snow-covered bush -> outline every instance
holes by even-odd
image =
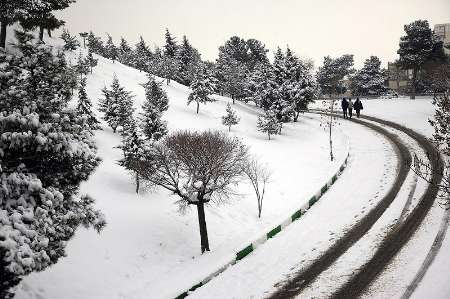
[[[106,224],[101,214],[93,208],[93,199],[87,196],[81,197],[77,194],[80,183],[88,178],[100,161],[96,154],[96,147],[86,119],[67,106],[71,96],[70,88],[64,79],[69,71],[63,54],[54,57],[51,49],[41,44],[36,45],[31,42],[32,36],[23,32],[17,32],[18,48],[22,55],[9,55],[0,51],[0,232],[0,297],[8,297],[13,287],[20,281],[20,277],[34,271],[39,271],[57,262],[60,257],[64,256],[66,243],[73,235],[80,224],[100,230]]]

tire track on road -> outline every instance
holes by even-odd
[[[306,268],[296,273],[293,278],[284,283],[284,285],[271,295],[268,298],[291,298],[301,293],[303,289],[316,279],[318,275],[328,268],[370,229],[394,200],[405,181],[411,165],[411,155],[406,145],[402,142],[398,136],[375,124],[356,119],[352,121],[363,125],[385,136],[393,145],[398,158],[398,162],[397,167],[398,173],[394,183],[384,198],[378,202],[376,206],[356,224],[340,239],[336,242],[322,255]],[[323,114],[322,112],[314,112],[312,113]]]

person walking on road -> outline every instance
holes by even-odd
[[[348,104],[348,103],[345,97],[344,97],[341,102],[342,112],[343,110],[343,115],[344,119],[348,118],[347,114]]]
[[[356,112],[357,118],[361,117],[360,116],[360,110],[363,110],[363,106],[362,103],[358,97],[353,105],[354,108]]]
[[[351,120],[352,117],[353,107],[353,103],[351,99],[352,98],[349,98],[348,105],[348,115]]]

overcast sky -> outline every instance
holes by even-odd
[[[360,66],[365,59],[371,55],[376,55],[381,58],[384,66],[396,59],[399,38],[403,33],[403,25],[418,19],[427,19],[431,26],[440,23],[450,23],[450,0],[257,0],[93,0],[78,0],[75,4],[59,14],[66,22],[66,27],[72,32],[92,30],[97,34],[104,35],[108,32],[117,41],[122,35],[133,45],[141,34],[150,46],[163,45],[165,28],[169,28],[170,32],[179,40],[185,34],[194,46],[199,49],[204,59],[215,60],[218,53],[218,46],[223,44],[230,36],[237,35],[244,38],[255,38],[261,40],[272,53],[277,46],[284,47],[288,44],[299,56],[312,58],[317,66],[321,65],[324,55],[337,56],[346,53],[354,54],[356,66]]]

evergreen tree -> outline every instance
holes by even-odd
[[[274,57],[273,67],[274,79],[276,83],[280,86],[281,86],[284,81],[286,77],[285,60],[285,58],[281,48],[278,47]]]
[[[166,94],[159,84],[153,77],[154,76],[149,75],[149,80],[144,86],[145,90],[146,100],[142,107],[141,120],[141,124],[142,130],[147,139],[148,140],[158,141],[162,137],[167,134],[167,123],[161,119],[162,113],[168,110],[168,98]]]
[[[361,96],[374,95],[379,95],[386,91],[385,81],[385,77],[381,69],[381,62],[379,58],[375,56],[371,56],[370,58],[365,61],[362,69],[358,70],[355,74],[351,79],[351,84],[352,94]]]
[[[20,282],[21,277],[35,271],[42,271],[58,261],[60,257],[65,256],[65,248],[68,240],[72,238],[79,225],[90,226],[98,230],[102,229],[105,224],[101,214],[93,208],[94,200],[88,196],[79,197],[78,188],[81,182],[86,180],[101,161],[96,155],[96,148],[93,138],[84,121],[69,105],[71,92],[65,81],[68,70],[64,54],[53,55],[51,48],[32,44],[32,35],[19,31],[17,35],[19,55],[10,55],[0,51],[0,100],[2,107],[0,114],[0,186],[0,224],[1,237],[0,246],[0,298],[10,298],[12,288]],[[39,76],[26,76],[22,74],[39,74]]]
[[[260,41],[255,39],[248,39],[246,43],[247,43],[248,53],[248,60],[247,64],[249,71],[253,71],[256,65],[261,64],[268,64],[269,62],[267,55],[268,50],[266,49],[264,44]]]
[[[100,37],[95,36],[93,32],[91,30],[87,38],[87,42],[89,50],[98,55],[103,56],[105,55],[105,49],[103,43],[103,42]]]
[[[90,73],[92,74],[93,69],[98,63],[98,59],[95,59],[93,56],[93,54],[90,47],[88,50],[88,54],[86,58],[87,64],[89,65]]]
[[[222,116],[222,124],[228,127],[229,131],[231,131],[231,126],[236,125],[239,123],[240,119],[236,114],[236,111],[232,109],[230,104],[228,102],[226,110],[227,114],[224,116]]]
[[[166,28],[165,38],[164,55],[164,56],[172,58],[175,58],[177,54],[178,50],[178,46],[174,37],[172,37],[168,29]]]
[[[91,131],[100,129],[100,123],[96,118],[93,111],[92,110],[92,104],[86,93],[86,78],[82,78],[80,81],[80,85],[78,91],[78,101],[77,108],[76,110],[78,115],[81,116],[86,119],[86,121]]]
[[[177,55],[177,59],[179,60],[179,69],[178,71],[180,82],[186,85],[190,85],[194,78],[197,71],[198,66],[201,61],[200,55],[198,51],[190,44],[186,36],[183,36],[183,41],[179,48]]]
[[[146,71],[148,70],[152,54],[150,50],[146,44],[142,36],[140,36],[140,40],[139,41],[135,46],[135,48],[132,55],[132,60],[131,64],[137,69],[141,71]]]
[[[127,41],[122,37],[120,43],[118,50],[118,60],[123,64],[129,65],[131,63],[132,57],[131,58],[132,50],[130,46],[129,46]]]
[[[234,36],[225,42],[225,44],[219,47],[219,59],[224,59],[225,61],[233,59],[241,63],[246,64],[249,60],[249,54],[247,42],[243,39],[237,36]]]
[[[108,33],[107,37],[107,41],[105,45],[105,57],[112,60],[113,62],[114,63],[118,56],[118,50],[116,46],[114,44],[111,36]]]
[[[51,31],[59,28],[65,24],[65,22],[56,18],[51,12],[44,14],[33,14],[24,18],[20,20],[20,23],[23,28],[27,30],[33,30],[37,28],[39,29],[39,38],[42,42],[44,31],[46,28],[50,38],[51,36]]]
[[[100,99],[99,106],[99,111],[103,112],[104,116],[103,118],[113,130],[114,134],[118,127],[122,126],[126,123],[129,118],[131,118],[134,112],[132,97],[130,93],[120,86],[119,81],[115,74],[111,86],[111,90],[105,87],[102,91],[104,98]]]
[[[234,59],[230,59],[225,67],[225,76],[224,74],[225,82],[225,92],[230,95],[233,100],[233,105],[236,99],[242,99],[247,95],[245,94],[247,79],[246,81],[248,71],[245,65]]]
[[[404,29],[406,34],[400,38],[399,49],[397,52],[400,57],[398,62],[402,68],[407,70],[412,69],[411,95],[411,99],[415,99],[416,90],[418,86],[418,76],[419,72],[427,62],[439,60],[441,61],[445,60],[445,56],[443,48],[443,42],[438,40],[434,35],[431,29],[430,29],[428,21],[424,20],[418,20],[404,26]]]
[[[335,95],[341,94],[345,93],[346,89],[344,82],[344,78],[349,75],[353,73],[353,55],[346,54],[340,57],[334,59],[328,56],[324,57],[324,62],[322,67],[320,67],[316,75],[318,85],[319,85],[323,94],[327,94],[331,99]]]
[[[265,133],[269,134],[268,135],[269,140],[271,139],[271,135],[275,135],[280,134],[281,130],[281,124],[278,120],[276,114],[269,110],[267,110],[265,114],[262,116],[258,116],[257,125],[258,131]]]
[[[199,104],[201,103],[205,104],[208,102],[215,101],[209,96],[213,94],[215,88],[211,78],[208,75],[205,70],[202,70],[197,76],[193,83],[192,83],[190,87],[192,91],[188,97],[187,106],[192,102],[196,102],[197,106],[196,111],[198,115],[199,109]]]
[[[68,51],[72,51],[77,49],[80,45],[78,41],[75,36],[70,35],[69,31],[65,29],[63,29],[63,34],[62,32],[61,38],[64,42],[64,47],[63,45],[64,50]]]
[[[145,147],[145,143],[139,134],[137,126],[135,121],[131,117],[125,122],[122,133],[122,143],[118,148],[122,149],[123,158],[118,161],[119,165],[132,172],[135,178],[135,182],[136,186],[135,192],[138,193],[140,188],[140,183],[139,168],[141,165],[148,152]]]
[[[40,40],[43,40],[43,35],[44,29],[47,29],[51,26],[55,25],[54,21],[62,22],[53,17],[52,11],[65,9],[75,0],[51,0],[53,1],[45,0],[2,0],[0,3],[0,21],[1,25],[0,32],[0,47],[5,48],[6,44],[6,40],[7,26],[8,26],[18,21],[24,21],[28,19],[32,19],[33,26],[40,26],[40,35],[39,33]]]
[[[281,98],[286,102],[284,105],[289,108],[285,109],[284,114],[282,118],[287,119],[289,113],[293,113],[294,122],[298,120],[299,114],[307,109],[309,103],[313,102],[315,95],[316,85],[312,75],[313,64],[308,65],[306,62],[300,60],[288,47],[286,51],[284,69],[285,77],[281,86],[280,87]]]

